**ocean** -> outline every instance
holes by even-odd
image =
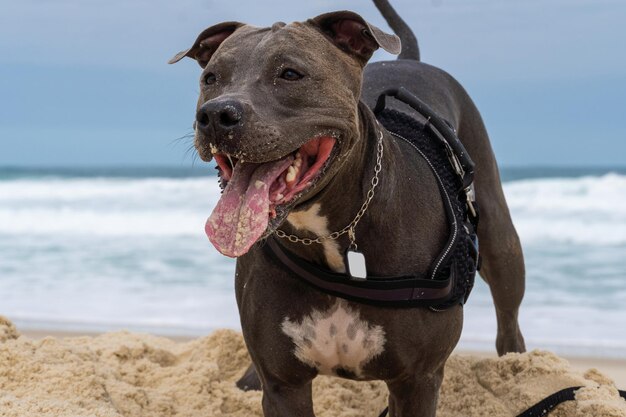
[[[213,169],[134,168],[0,169],[0,314],[12,319],[20,329],[46,329],[88,331],[132,330],[172,335],[204,335],[219,327],[240,327],[233,290],[234,261],[217,253],[204,235],[204,224],[220,194]],[[502,172],[505,192],[526,256],[527,288],[520,319],[528,348],[550,349],[564,355],[626,357],[626,169],[504,168]],[[467,349],[494,350],[496,324],[494,310],[487,286],[479,279],[466,307],[465,326],[459,347]]]

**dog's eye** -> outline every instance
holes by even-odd
[[[204,83],[207,85],[211,85],[215,83],[216,81],[216,75],[213,73],[208,73],[204,78]]]
[[[296,81],[304,77],[303,76],[303,75],[294,70],[290,68],[287,68],[281,73],[280,78],[290,81]]]

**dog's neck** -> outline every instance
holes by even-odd
[[[376,121],[375,117],[365,104],[359,103],[359,136],[342,167],[324,189],[310,200],[295,208],[289,216],[282,228],[285,232],[312,239],[342,230],[353,221],[367,197],[367,193],[372,187],[378,153],[377,146],[379,134],[383,133],[382,171],[378,175],[378,186],[365,214],[356,227],[356,244],[381,238],[378,234],[383,231],[385,207],[391,198],[397,173],[393,163],[393,147],[388,133]],[[325,266],[337,272],[345,272],[344,255],[351,242],[347,233],[335,240],[327,239],[320,244],[305,245],[299,242],[291,242],[281,238],[281,243],[291,251],[305,259]]]

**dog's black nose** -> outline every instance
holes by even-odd
[[[241,125],[244,114],[243,107],[240,102],[233,100],[224,100],[220,101],[209,101],[203,104],[198,111],[196,117],[196,126],[202,133],[209,134],[219,134],[227,131],[231,131]]]
[[[235,125],[239,123],[242,118],[242,114],[243,110],[239,104],[235,102],[225,104],[225,107],[220,111],[219,116],[219,122],[222,126],[226,127],[230,127]]]

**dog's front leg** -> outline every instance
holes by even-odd
[[[263,388],[263,395],[262,404],[264,415],[266,417],[314,417],[312,398],[312,379],[300,385],[289,384],[272,377],[265,376],[261,376]]]
[[[392,381],[386,381],[389,392],[389,417],[435,417],[439,390],[443,379],[444,366],[430,375],[410,374],[403,378],[396,379]]]

